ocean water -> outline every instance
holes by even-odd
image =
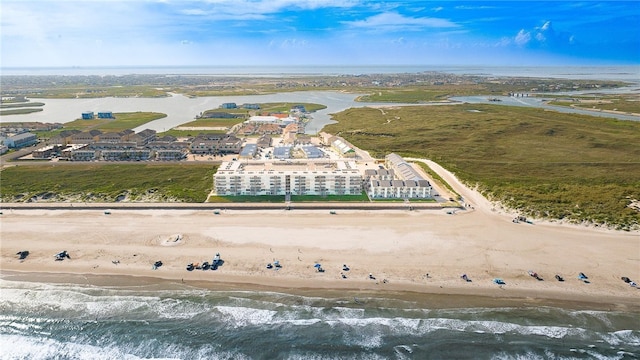
[[[118,75],[141,74],[196,75],[217,75],[235,77],[329,76],[375,74],[435,72],[463,75],[525,77],[610,80],[618,80],[640,83],[640,64],[630,65],[572,66],[501,66],[409,65],[304,65],[282,66],[145,66],[129,67],[125,66],[93,67],[0,67],[0,74],[5,75]]]
[[[3,279],[0,284],[0,359],[629,359],[640,359],[640,326],[637,313],[573,310],[550,307],[518,307],[431,309],[406,300],[345,296],[341,298],[312,297],[260,291],[211,291],[175,283],[170,290],[167,286],[149,285],[121,287],[23,282]]]

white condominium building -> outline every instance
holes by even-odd
[[[400,156],[392,153],[385,157],[385,163],[388,169],[372,169],[366,171],[367,181],[367,193],[371,199],[384,198],[415,199],[423,199],[432,197],[432,187],[430,182],[423,177],[408,163]]]
[[[355,162],[349,161],[318,161],[294,161],[276,160],[271,162],[253,162],[235,161],[222,163],[214,177],[214,187],[217,194],[222,196],[241,195],[345,195],[360,195],[363,190],[362,176],[356,166]]]

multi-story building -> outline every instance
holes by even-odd
[[[91,144],[95,142],[99,141],[99,136],[103,133],[99,130],[93,129],[95,130],[91,130],[71,135],[69,143],[72,144]]]
[[[234,136],[222,134],[218,135],[204,135],[196,137],[191,143],[190,150],[192,154],[207,154],[230,153],[239,153],[242,147],[242,140]]]
[[[100,153],[102,160],[111,161],[138,161],[149,160],[151,157],[151,150],[142,148],[125,148],[121,149],[101,150]]]
[[[156,136],[156,131],[151,129],[146,129],[137,133],[131,134],[128,135],[128,140],[130,141],[134,141],[139,146],[144,146],[151,142],[155,140]]]
[[[128,141],[128,136],[134,132],[131,130],[125,130],[127,131],[113,132],[108,132],[101,134],[98,136],[99,140],[99,142],[110,143],[117,143],[125,141]]]
[[[46,159],[58,154],[59,154],[60,150],[61,149],[59,145],[55,144],[56,145],[48,145],[35,150],[32,153],[32,157],[35,159]]]
[[[397,198],[402,199],[431,198],[432,187],[428,181],[400,156],[392,153],[385,157],[385,163],[389,169],[382,168],[376,169],[369,169],[364,172],[367,179],[367,194],[371,199],[380,198]]]
[[[247,163],[243,161],[223,162],[214,176],[214,187],[217,194],[223,196],[246,195],[335,195],[360,195],[362,191],[362,177],[354,162],[345,161],[329,162],[304,162],[280,161]]]
[[[37,142],[37,137],[35,134],[28,132],[23,132],[21,133],[5,137],[2,138],[2,143],[9,148],[20,148],[32,145]]]

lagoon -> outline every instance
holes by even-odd
[[[218,108],[222,103],[233,102],[238,104],[251,103],[285,102],[292,103],[313,103],[322,104],[328,107],[312,113],[312,120],[306,125],[306,134],[317,134],[324,126],[334,122],[330,115],[346,109],[371,106],[405,106],[418,104],[386,103],[367,103],[354,101],[360,94],[335,91],[301,91],[258,95],[197,97],[192,98],[179,94],[172,94],[168,97],[156,98],[116,98],[112,97],[83,99],[47,99],[33,98],[32,101],[45,103],[41,112],[26,114],[0,116],[0,122],[28,122],[67,123],[79,118],[84,111],[141,112],[161,112],[168,116],[145,124],[132,130],[138,132],[148,128],[160,133],[194,120],[196,116],[207,110]],[[490,102],[487,96],[451,97],[452,103],[489,103],[498,105],[538,107],[556,111],[636,121],[640,121],[640,117],[631,115],[600,112],[545,104],[540,98],[529,97],[519,98],[503,96],[499,97],[500,102]],[[428,103],[420,105],[443,105],[447,103]],[[629,92],[629,89],[622,88],[621,92]],[[635,86],[630,92],[638,92]],[[558,94],[550,94],[551,97]]]
[[[31,99],[31,100],[45,103],[41,112],[21,115],[6,115],[0,117],[0,122],[30,122],[67,123],[79,118],[82,112],[87,111],[138,112],[158,112],[167,114],[167,117],[153,121],[135,129],[136,132],[149,128],[158,132],[162,132],[191,121],[198,115],[206,110],[218,108],[222,103],[233,102],[239,104],[277,102],[301,103],[305,102],[322,104],[328,107],[312,114],[313,119],[307,124],[307,133],[314,134],[321,130],[323,126],[332,123],[330,114],[354,107],[362,107],[382,104],[355,102],[355,98],[361,94],[346,93],[335,91],[310,91],[308,92],[292,92],[261,95],[231,96],[218,96],[190,98],[180,94],[172,94],[168,97],[158,98],[116,98],[112,97],[84,99]]]

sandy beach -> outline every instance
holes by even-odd
[[[230,286],[283,289],[287,291],[313,290],[367,292],[408,292],[416,294],[476,295],[494,299],[510,299],[530,303],[558,300],[579,303],[593,303],[605,308],[639,309],[640,291],[621,281],[621,275],[640,281],[640,241],[639,234],[575,226],[544,223],[513,223],[509,215],[475,210],[462,210],[451,216],[444,210],[396,210],[378,211],[342,210],[335,215],[323,210],[224,210],[217,214],[209,210],[137,210],[113,209],[109,215],[100,210],[47,210],[5,209],[0,219],[2,240],[1,268],[5,279],[21,274],[22,279],[40,280],[54,275],[75,274],[108,276],[114,285],[152,278],[197,284],[207,287]],[[187,264],[211,261],[218,251],[225,263],[215,271],[186,270]],[[55,262],[54,254],[67,250],[71,258]],[[24,250],[31,251],[26,259],[21,262],[15,252]],[[267,269],[266,265],[277,260],[282,264],[282,269]],[[527,274],[528,269],[537,272],[545,281],[538,281]],[[499,287],[491,281],[498,276],[507,284]],[[587,284],[576,277],[583,271],[589,278]],[[565,282],[555,281],[554,274],[564,276]],[[152,265],[159,260],[164,263],[155,271]],[[320,263],[325,272],[318,272],[314,266]],[[342,271],[343,264],[349,265],[349,271]],[[471,282],[460,279],[466,273]]]

